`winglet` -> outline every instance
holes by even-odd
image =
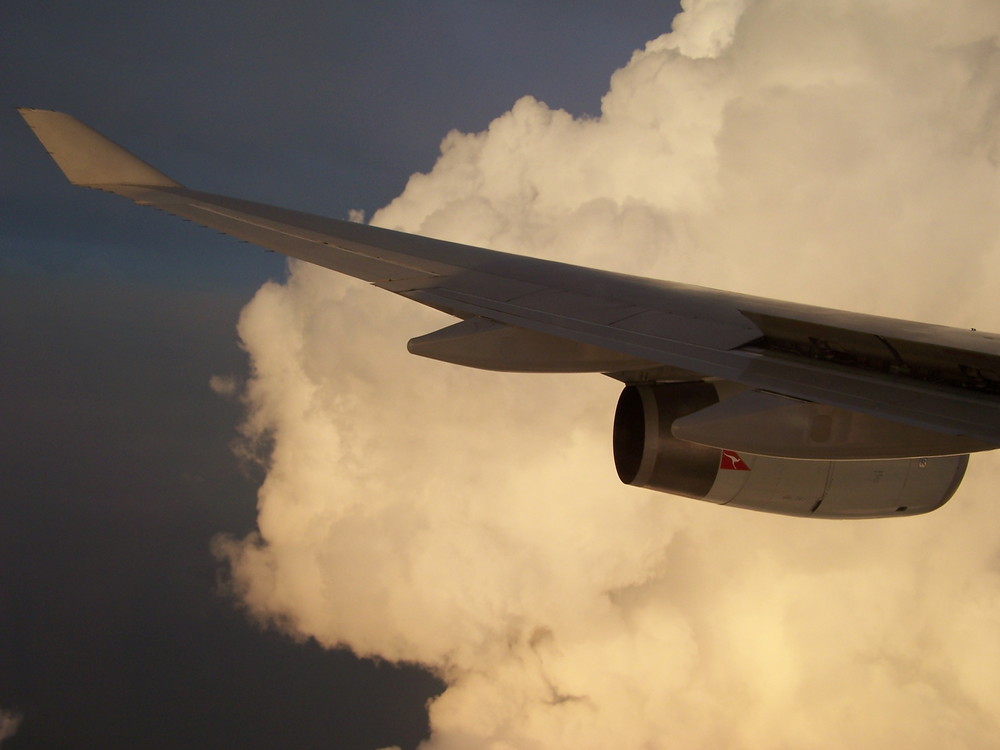
[[[91,187],[122,185],[166,187],[182,187],[178,183],[152,167],[70,115],[54,111],[25,108],[19,108],[19,112],[68,179],[72,184]]]

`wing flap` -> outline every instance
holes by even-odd
[[[476,317],[464,320],[440,330],[410,340],[407,346],[410,353],[455,364],[489,370],[512,372],[559,372],[563,373],[602,372],[628,367],[637,368],[655,365],[651,362],[634,359],[613,350],[603,349],[568,338],[554,336],[523,328],[519,328]]]

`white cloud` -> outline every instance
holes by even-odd
[[[721,508],[619,486],[610,458],[610,421],[618,388],[597,376],[524,376],[469,371],[406,355],[404,341],[450,322],[438,314],[317,268],[297,263],[287,284],[264,286],[244,312],[239,329],[254,362],[248,432],[273,437],[273,455],[260,498],[259,537],[227,545],[237,583],[253,611],[295,633],[366,655],[424,664],[445,678],[449,689],[431,705],[431,750],[459,748],[994,747],[1000,742],[1000,589],[993,495],[1000,469],[994,456],[977,456],[956,499],[928,517],[853,523],[815,522]],[[481,134],[450,133],[432,173],[414,176],[401,196],[372,218],[376,223],[492,247],[740,291],[998,331],[998,108],[1000,101],[1000,7],[992,0],[954,2],[753,0],[690,3],[670,34],[653,41],[614,76],[600,118],[579,120],[525,97]]]

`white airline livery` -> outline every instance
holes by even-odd
[[[914,515],[941,507],[955,492],[964,475],[970,453],[1000,447],[1000,339],[998,335],[802,305],[598,270],[469,246],[187,189],[66,113],[22,108],[21,114],[71,183],[111,192],[271,250],[352,276],[457,317],[455,324],[409,341],[411,353],[466,366],[500,371],[604,373],[625,383],[615,416],[612,444],[617,472],[624,483],[723,504],[796,516],[852,518]]]

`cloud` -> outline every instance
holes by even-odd
[[[212,391],[218,395],[227,398],[233,398],[238,395],[240,386],[239,381],[235,376],[229,375],[212,375],[209,380],[209,386]]]
[[[222,543],[237,588],[252,612],[296,635],[367,656],[423,664],[449,685],[431,705],[429,750],[487,748],[960,746],[990,748],[1000,742],[1000,573],[992,497],[1000,472],[995,456],[977,456],[957,497],[943,509],[919,518],[833,524],[752,513],[621,487],[610,459],[610,423],[618,386],[597,376],[525,376],[469,371],[406,355],[404,341],[450,322],[441,315],[315,267],[294,263],[288,283],[264,285],[241,317],[240,334],[253,361],[246,434],[270,447],[269,469],[260,493],[259,535]],[[706,2],[687,2],[671,33],[653,40],[613,76],[599,118],[577,119],[526,96],[479,134],[450,133],[432,172],[412,176],[403,194],[373,217],[373,223],[501,249],[781,298],[983,329],[1000,330],[998,258],[1000,9],[992,0],[940,3],[884,0]]]
[[[0,744],[14,736],[17,732],[23,719],[23,715],[17,712],[0,709]]]

